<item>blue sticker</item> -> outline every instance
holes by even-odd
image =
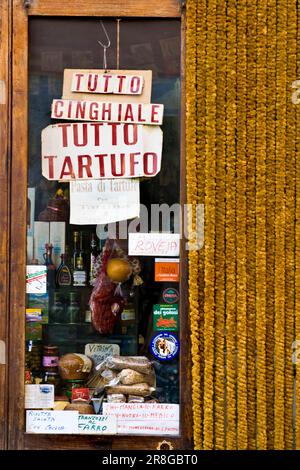
[[[152,337],[150,348],[153,355],[160,360],[164,361],[171,360],[177,356],[179,351],[179,341],[176,335],[172,333],[161,332]]]

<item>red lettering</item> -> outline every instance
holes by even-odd
[[[135,161],[135,156],[139,156],[140,154],[140,152],[132,152],[134,153],[130,153],[130,176],[134,176],[135,174],[135,165],[139,164],[138,163],[138,161]]]
[[[127,145],[133,145],[137,143],[138,137],[138,129],[136,124],[124,124],[124,143]],[[132,139],[130,142],[129,137],[129,130],[130,128],[133,132],[132,133]]]
[[[56,100],[54,106],[53,112],[54,116],[54,118],[61,118],[63,115],[63,111],[58,111],[58,107],[61,106],[63,106],[63,101],[59,100]]]
[[[48,171],[49,179],[54,179],[54,161],[53,163],[54,158],[57,158],[57,156],[44,156],[45,159],[48,159]]]
[[[109,123],[107,124],[111,126],[112,134],[112,145],[117,145],[117,126],[120,126],[120,123]]]
[[[78,177],[80,178],[84,178],[83,174],[83,170],[85,170],[87,179],[88,178],[92,178],[93,175],[92,174],[91,170],[92,160],[90,156],[88,155],[78,155]],[[82,162],[85,160],[83,159],[86,159],[86,163]]]
[[[155,109],[159,108],[159,105],[152,105],[151,110],[151,122],[154,123],[159,123],[159,119],[155,119],[155,115],[156,117],[158,113],[159,112]]]
[[[143,119],[142,116],[142,112],[143,108],[142,104],[138,104],[138,121],[141,122],[145,122],[146,120],[147,119]]]
[[[88,82],[87,87],[90,92],[94,92],[97,88],[98,82],[98,75],[96,74],[89,74],[88,77]],[[92,82],[93,79],[93,84]]]
[[[141,80],[139,76],[134,76],[131,78],[130,89],[131,93],[134,94],[139,94],[140,92],[141,84]]]
[[[110,121],[111,119],[111,103],[103,103],[102,106],[102,119],[103,121],[107,120]],[[107,118],[105,118],[105,116],[107,113]]]
[[[91,123],[90,126],[94,127],[94,145],[96,146],[100,146],[100,133],[99,129],[102,125],[103,127],[103,123]]]
[[[104,177],[105,175],[104,162],[104,158],[108,156],[108,154],[98,154],[100,155],[95,155],[94,157],[99,159],[99,175],[100,177]]]
[[[68,106],[68,118],[71,118],[72,116],[72,101],[69,101]]]
[[[116,77],[119,81],[118,91],[115,92],[118,93],[122,93],[123,85],[123,83],[126,78],[126,76],[124,75],[117,75]]]
[[[122,153],[120,155],[120,168],[119,173],[117,172],[116,167],[116,156],[115,154],[111,154],[111,171],[113,176],[115,177],[119,177],[124,175],[125,173],[125,155],[126,154]]]
[[[87,124],[73,124],[73,133],[74,145],[78,147],[86,146],[87,144]],[[82,130],[82,141],[80,144],[79,140],[78,135],[78,129],[81,128]]]
[[[119,104],[118,107],[118,116],[117,120],[120,121],[122,120],[122,104]]]
[[[126,108],[126,110],[124,118],[125,121],[129,120],[134,121],[133,111],[132,109],[132,105],[130,104],[128,104]]]
[[[113,76],[105,74],[104,76],[103,74],[104,83],[105,81],[104,86],[103,94],[104,93],[109,93],[108,89],[109,83],[112,77]]]
[[[71,160],[70,156],[66,156],[63,164],[61,173],[59,179],[63,179],[65,175],[66,176],[70,176],[71,178],[75,178],[75,175]]]
[[[98,110],[98,103],[96,102],[91,102],[90,104],[89,115],[89,119],[92,120],[97,120],[99,115]]]
[[[157,173],[157,160],[158,158],[156,153],[152,152],[146,152],[143,157],[144,173],[149,176],[154,175]],[[152,159],[152,171],[149,170],[149,160]]]
[[[71,124],[58,124],[58,128],[61,128],[62,132],[62,143],[63,147],[67,147],[68,145],[68,139],[67,132],[67,128],[71,126]]]
[[[83,76],[84,78],[84,74],[80,73],[76,73],[75,76],[77,79],[77,81],[75,87],[75,91],[80,91],[81,85],[81,80]]]
[[[86,106],[86,102],[77,101],[76,106],[76,119],[81,118],[79,119],[84,119],[85,115]]]

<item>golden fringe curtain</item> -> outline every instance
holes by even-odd
[[[189,251],[189,284],[193,369],[194,442],[197,449],[300,449],[300,365],[293,363],[293,342],[300,339],[300,107],[291,102],[291,84],[300,77],[300,12],[297,0],[186,0],[186,79],[187,113],[186,118],[187,194],[188,204],[205,204],[205,244],[203,250]],[[196,210],[190,212],[190,229],[193,234],[196,229]]]

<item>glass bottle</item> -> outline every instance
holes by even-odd
[[[56,282],[57,286],[71,286],[72,284],[72,273],[70,268],[67,263],[67,258],[66,254],[61,254],[60,256],[61,260],[61,264],[58,268],[56,276]]]
[[[45,264],[47,268],[47,291],[49,292],[50,290],[55,288],[55,275],[56,269],[54,264],[52,260],[52,252],[53,248],[52,244],[46,244],[45,247],[46,252],[45,252],[43,256],[45,261]]]
[[[76,268],[76,264],[77,258],[79,254],[79,232],[75,231],[74,233],[73,231],[73,248],[72,265],[74,271]]]
[[[64,323],[64,311],[65,311],[63,303],[61,302],[61,298],[59,292],[55,292],[54,295],[54,302],[51,308],[50,313],[50,322],[53,323]]]
[[[76,323],[80,322],[80,306],[78,301],[77,294],[74,292],[70,292],[69,295],[69,304],[67,308],[66,315],[67,322],[73,324],[71,323]]]
[[[80,253],[76,261],[76,267],[73,273],[73,285],[76,286],[86,286],[86,271],[82,254]]]
[[[89,284],[94,287],[98,271],[99,255],[99,251],[97,247],[96,235],[93,233],[91,234],[90,249],[90,267],[89,280]]]

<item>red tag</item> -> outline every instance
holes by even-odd
[[[78,399],[83,399],[89,401],[90,401],[90,396],[89,389],[87,388],[76,388],[72,389],[72,401]]]

